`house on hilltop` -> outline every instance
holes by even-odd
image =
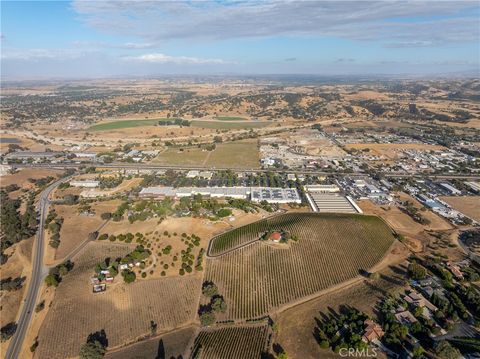
[[[282,234],[279,232],[278,231],[274,231],[269,235],[267,239],[274,242],[275,243],[279,243],[282,239]]]

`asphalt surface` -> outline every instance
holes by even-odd
[[[17,321],[17,328],[15,333],[12,338],[5,355],[5,359],[15,359],[20,358],[20,354],[27,330],[29,326],[33,312],[34,312],[40,288],[45,277],[48,273],[48,269],[43,265],[44,247],[44,231],[45,219],[47,215],[49,202],[48,199],[49,194],[62,182],[68,180],[68,176],[54,182],[41,192],[38,206],[40,215],[38,229],[34,246],[32,261],[32,274],[29,283],[26,297],[24,300],[20,315]]]

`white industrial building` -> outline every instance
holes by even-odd
[[[327,184],[323,185],[307,185],[305,186],[305,190],[311,193],[315,192],[322,193],[335,193],[340,191],[340,188],[336,185],[330,184]]]
[[[99,186],[100,182],[95,180],[75,180],[73,181],[69,182],[70,186],[76,187],[95,188]]]
[[[322,193],[314,192],[307,195],[311,207],[314,212],[322,212],[345,213],[362,213],[362,211],[350,197],[346,197],[338,194],[330,193]]]
[[[470,188],[475,192],[479,193],[480,191],[480,183],[478,182],[464,182],[464,184],[468,186]]]
[[[439,185],[450,193],[454,195],[460,195],[461,193],[461,191],[447,183],[440,183]]]
[[[261,202],[265,201],[269,203],[301,203],[301,199],[296,189],[292,188],[281,188],[259,187],[257,188],[253,187],[251,189],[251,200],[254,202]]]
[[[269,203],[301,203],[301,198],[296,189],[292,188],[279,188],[257,187],[182,187],[178,188],[168,187],[148,187],[141,190],[139,194],[140,197],[150,197],[154,198],[175,197],[179,198],[192,196],[198,194],[206,197],[219,198],[224,198],[226,197],[238,199],[250,199],[255,202],[260,202],[265,201]]]
[[[89,152],[75,152],[74,155],[78,158],[84,158],[95,159],[97,155],[95,154],[97,153]]]

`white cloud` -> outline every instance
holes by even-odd
[[[141,49],[145,49],[154,48],[157,46],[155,43],[147,42],[128,42],[117,44],[98,41],[82,40],[73,41],[73,45],[86,48],[102,48],[125,49],[134,49],[132,50]]]
[[[478,2],[470,1],[284,1],[260,1],[221,2],[207,1],[194,2],[178,1],[95,1],[75,0],[72,7],[89,26],[108,32],[141,37],[150,42],[168,41],[174,39],[223,39],[280,36],[333,36],[356,40],[379,40],[392,46],[404,46],[411,38],[415,39],[415,46],[429,46],[460,41],[478,41],[480,32],[477,19]],[[398,21],[412,18],[416,19],[413,21]]]
[[[171,56],[160,53],[153,53],[149,54],[145,54],[137,56],[133,56],[123,57],[124,60],[128,61],[132,61],[148,63],[163,63],[186,64],[193,64],[197,65],[210,64],[226,64],[229,63],[221,59],[209,59],[193,57],[181,56]]]

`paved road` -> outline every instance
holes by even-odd
[[[38,229],[34,246],[32,262],[32,273],[28,287],[27,294],[22,307],[20,315],[17,322],[17,329],[11,340],[5,356],[6,359],[16,359],[20,358],[20,354],[27,330],[29,326],[33,312],[35,308],[40,288],[44,279],[48,272],[47,268],[43,265],[44,247],[44,229],[45,219],[47,215],[49,202],[48,199],[49,194],[60,184],[68,179],[68,177],[59,180],[48,186],[40,195],[38,206],[40,215]]]
[[[331,172],[312,170],[302,170],[266,169],[246,169],[226,167],[183,166],[148,164],[150,163],[137,164],[121,163],[116,163],[107,164],[95,163],[85,163],[81,164],[69,163],[45,164],[10,164],[16,168],[20,168],[31,167],[35,168],[66,169],[72,168],[74,169],[91,166],[99,168],[120,169],[145,170],[178,170],[182,171],[191,170],[207,170],[214,171],[229,170],[234,172],[249,173],[265,173],[269,172],[276,173],[293,173],[325,176],[330,175],[344,175],[352,177],[364,177],[368,174],[362,173],[353,173],[337,171]],[[480,174],[449,174],[451,173],[425,175],[421,174],[414,174],[406,172],[381,172],[379,173],[388,178],[408,178],[415,177],[422,178],[426,177],[434,179],[471,179],[475,180],[480,178]]]

